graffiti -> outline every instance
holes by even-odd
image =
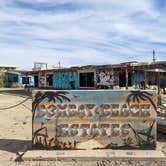
[[[154,149],[156,145],[156,96],[154,92],[140,91],[110,91],[112,90],[88,91],[71,90],[65,91],[44,91],[34,91],[33,94],[32,131],[32,140],[33,144],[36,148],[57,149],[121,149],[125,148],[130,149]]]
[[[46,77],[44,76],[40,76],[39,81],[39,85],[42,86],[46,86]]]
[[[99,70],[97,73],[97,88],[102,88],[107,89],[112,88],[112,87],[114,84],[114,74],[112,70],[111,71],[109,70]]]

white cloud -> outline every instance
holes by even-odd
[[[23,7],[20,5],[16,5],[16,0],[1,0],[0,7],[0,43],[1,55],[0,55],[2,63],[13,63],[21,68],[30,68],[34,61],[46,61],[52,65],[57,63],[60,59],[63,64],[68,66],[77,65],[113,63],[118,63],[123,61],[138,60],[142,61],[151,60],[151,53],[152,49],[156,49],[158,52],[158,59],[163,59],[164,55],[166,52],[165,48],[166,42],[166,32],[165,28],[166,24],[165,18],[166,14],[157,9],[153,1],[141,0],[130,0],[126,1],[118,0],[103,1],[99,0],[93,0],[89,1],[79,0],[76,1],[72,0],[21,0],[25,3]],[[45,11],[43,7],[40,11],[40,4],[48,5],[62,4],[59,7],[58,12],[55,10]],[[73,5],[77,3],[77,6],[73,9],[83,6],[80,10],[67,10],[63,8],[63,4],[69,4]],[[38,8],[32,8],[28,4],[26,7],[26,3],[36,5]]]

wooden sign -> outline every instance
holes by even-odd
[[[156,146],[156,108],[157,98],[154,91],[131,91],[121,90],[117,91],[113,90],[79,90],[57,91],[49,91],[41,90],[39,91],[33,91],[32,124],[32,140],[33,144],[36,148],[57,149],[154,149]]]

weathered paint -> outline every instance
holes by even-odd
[[[30,81],[30,85],[33,86],[34,86],[35,82],[34,81],[34,76],[32,75],[29,76]]]
[[[53,87],[56,89],[78,89],[79,85],[78,80],[78,74],[77,72],[67,71],[65,72],[55,72],[53,75]]]
[[[140,149],[154,149],[156,145],[156,106],[157,98],[154,91],[126,91],[118,90],[120,91],[102,90],[86,90],[50,91],[36,91],[38,90],[32,92],[33,98],[32,132],[32,139],[33,145],[37,148],[62,149],[109,149],[113,148],[118,149],[124,148],[133,149],[131,148]]]
[[[13,72],[14,73],[10,72],[5,72],[5,87],[9,87],[18,86],[18,74]]]
[[[160,76],[160,86],[162,87],[166,87],[166,76]]]
[[[43,72],[39,72],[38,75],[38,82],[39,80],[38,84],[39,82],[39,87],[46,87],[47,86],[46,77],[46,73]]]
[[[22,75],[20,73],[18,76],[18,82],[19,86],[22,86]]]
[[[138,87],[139,85],[140,83],[141,85],[141,82],[145,81],[145,76],[144,72],[140,71],[135,71],[133,74],[133,78],[132,79],[133,85],[134,87]]]
[[[34,86],[34,76],[32,75],[27,75],[29,76],[19,74],[18,77],[18,85],[21,86],[23,85],[23,77],[28,77],[29,79],[29,84],[30,86]]]

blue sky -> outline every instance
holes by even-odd
[[[62,66],[89,65],[90,64],[112,64],[129,61],[146,61],[150,62],[152,59],[152,50],[156,49],[156,56],[157,60],[166,60],[166,0],[81,0],[0,0],[0,59],[1,57],[0,64],[8,64],[17,66],[20,69],[32,69],[34,61],[47,62],[51,68],[53,66],[58,66],[59,60]]]

